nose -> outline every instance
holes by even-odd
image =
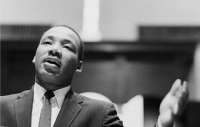
[[[49,51],[49,55],[55,56],[59,58],[60,59],[62,54],[60,48],[59,50],[59,45],[52,45],[52,47]]]

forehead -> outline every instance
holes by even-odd
[[[54,27],[50,29],[44,33],[41,39],[45,38],[46,37],[51,36],[55,38],[62,39],[66,39],[71,41],[73,42],[77,44],[75,45],[80,45],[78,44],[79,42],[79,38],[76,34],[75,32],[68,28],[61,26],[57,27]]]

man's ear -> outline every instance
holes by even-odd
[[[76,71],[77,72],[82,72],[82,70],[83,62],[81,61],[79,61]]]
[[[32,63],[35,63],[35,55],[32,61]]]

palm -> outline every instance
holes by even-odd
[[[171,90],[170,90],[161,103],[160,108],[160,116],[159,116],[161,124],[164,126],[171,126],[174,122],[177,116],[179,116],[183,111],[186,105],[186,104],[188,97],[189,92],[188,91],[187,84],[185,81],[182,86],[181,84],[181,80],[177,79],[172,86]]]

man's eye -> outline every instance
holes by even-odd
[[[63,47],[71,51],[73,51],[73,50],[70,46],[66,45],[63,46]]]
[[[49,41],[44,41],[43,44],[49,45],[53,44]]]

